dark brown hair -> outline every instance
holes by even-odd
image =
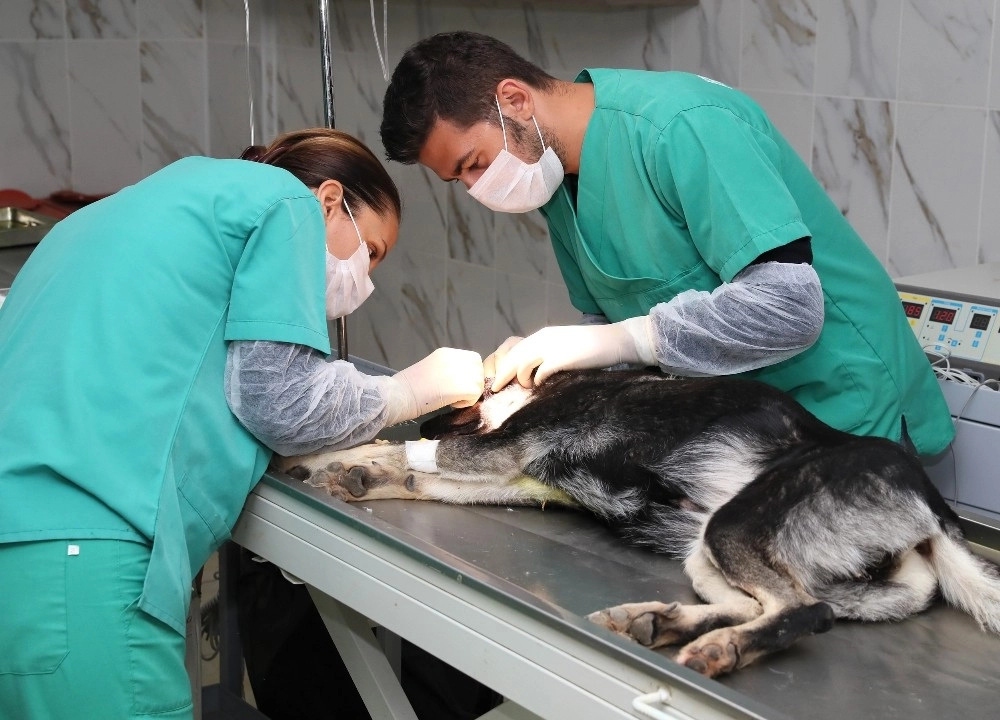
[[[460,31],[435,35],[420,41],[407,50],[394,71],[383,101],[383,115],[380,128],[381,139],[388,159],[407,164],[415,164],[432,127],[440,119],[447,120],[463,130],[483,120],[499,126],[495,95],[497,84],[506,77],[516,79],[540,90],[548,90],[556,83],[556,79],[497,39],[478,33]]]
[[[313,190],[330,178],[343,184],[346,201],[352,207],[366,206],[384,217],[393,214],[397,219],[401,217],[401,201],[398,189],[381,162],[367,146],[349,134],[335,129],[323,128],[311,128],[280,134],[269,146],[251,145],[240,154],[240,159],[269,164],[286,170]]]

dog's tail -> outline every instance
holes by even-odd
[[[957,526],[945,527],[942,533],[932,538],[930,560],[936,574],[942,594],[947,602],[971,615],[983,629],[1000,634],[1000,574],[995,566],[972,553]]]

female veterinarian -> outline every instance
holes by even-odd
[[[513,212],[542,211],[572,304],[596,323],[545,328],[524,339],[512,338],[486,361],[488,373],[495,365],[494,390],[516,377],[524,385],[540,382],[557,370],[639,363],[686,375],[746,375],[784,389],[820,418],[841,430],[901,440],[906,432],[920,453],[943,451],[953,436],[952,422],[937,382],[902,313],[892,280],[798,156],[751,97],[717,82],[688,73],[603,69],[582,70],[575,82],[559,81],[494,38],[470,32],[452,32],[423,39],[403,54],[385,94],[380,134],[389,159],[426,165],[443,180],[463,182],[471,196],[494,211]]]
[[[365,442],[387,425],[451,403],[471,403],[481,395],[484,369],[477,353],[443,348],[392,377],[367,377],[345,361],[329,362],[327,319],[351,313],[373,290],[367,273],[395,247],[401,210],[398,191],[379,160],[356,139],[335,130],[315,129],[282,135],[268,147],[252,146],[239,161],[187,157],[60,222],[42,241],[19,273],[0,312],[0,679],[0,718],[190,718],[192,699],[183,660],[185,621],[192,577],[229,534],[249,491],[262,475],[273,450],[288,454]]]

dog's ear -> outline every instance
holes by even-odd
[[[470,407],[456,409],[431,417],[420,425],[420,436],[429,439],[440,439],[457,436],[475,434],[479,431],[482,425],[480,408],[481,402]]]

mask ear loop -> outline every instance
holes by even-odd
[[[354,226],[359,239],[359,243],[362,247],[365,244],[361,235],[358,227],[349,206],[346,201],[344,197],[343,202],[344,206]]]
[[[504,150],[507,151],[508,149],[504,120],[500,106],[498,96],[495,95],[495,100],[500,118],[501,125],[505,144]]]
[[[536,132],[537,132],[544,152],[546,149],[546,145],[540,131],[540,128],[534,115],[532,115],[532,119],[536,128]]]

